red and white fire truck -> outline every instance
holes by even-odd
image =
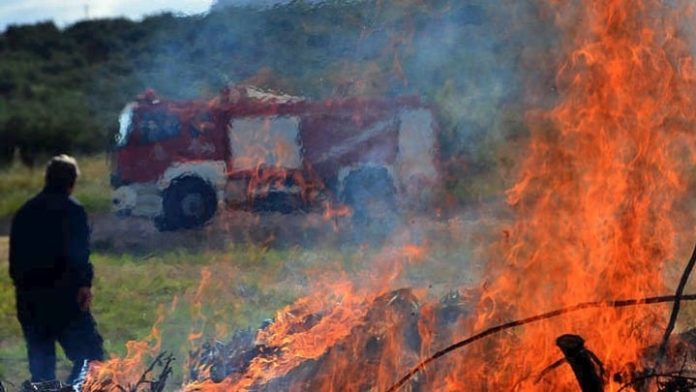
[[[379,213],[427,203],[438,183],[436,164],[436,125],[432,111],[416,97],[382,98],[340,98],[317,101],[266,92],[249,86],[239,86],[226,89],[210,101],[169,101],[160,99],[151,91],[147,91],[134,102],[127,105],[120,115],[120,127],[112,157],[113,206],[117,213],[151,217],[162,230],[199,227],[212,218],[221,206],[256,211],[273,210],[283,212],[303,211],[340,206],[350,207],[354,220],[370,220]]]

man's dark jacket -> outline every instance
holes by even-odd
[[[45,189],[30,200],[16,213],[12,223],[10,239],[10,274],[18,293],[35,291],[46,292],[54,291],[76,293],[78,288],[91,286],[94,271],[89,261],[89,230],[87,218],[84,208],[73,198],[64,192]]]

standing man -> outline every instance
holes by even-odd
[[[103,360],[102,339],[96,329],[96,324],[90,312],[93,269],[89,259],[89,229],[85,209],[71,196],[79,171],[76,160],[68,155],[60,155],[51,159],[46,168],[44,190],[23,205],[13,218],[10,236],[9,262],[10,274],[16,290],[17,314],[26,341],[32,382],[55,380],[55,342],[60,343],[67,356],[73,363],[73,369],[67,381],[71,385],[79,374],[85,360]]]

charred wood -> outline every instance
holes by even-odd
[[[33,383],[27,380],[22,384],[20,388],[20,392],[74,392],[73,388],[69,385],[63,383],[57,380],[42,382]]]
[[[614,381],[622,385],[620,390],[625,391],[631,390],[639,392],[646,391],[672,392],[679,391],[696,390],[696,329],[691,329],[676,335],[672,335],[663,349],[662,343],[645,348],[638,363],[629,363],[619,372],[613,375]],[[655,363],[659,363],[659,367],[654,367]]]
[[[695,247],[689,260],[680,278],[675,294],[675,299],[668,323],[659,348],[657,360],[655,367],[659,367],[660,362],[664,359],[668,342],[671,334],[675,326],[680,308],[682,295],[691,273],[696,263],[696,247]]]
[[[368,390],[374,387],[374,383],[387,368],[387,373],[398,373],[399,369],[415,365],[420,357],[423,340],[418,328],[421,315],[420,303],[410,289],[402,289],[386,293],[365,304],[367,311],[360,322],[352,328],[348,336],[339,340],[317,358],[306,359],[287,373],[266,381],[255,384],[250,390],[257,391],[296,390],[321,390],[330,385],[352,390]],[[204,344],[201,348],[190,354],[189,364],[191,380],[199,381],[208,380],[218,382],[225,378],[232,380],[242,377],[253,360],[272,361],[283,352],[282,347],[269,347],[257,344],[256,337],[259,331],[245,330],[236,332],[227,343],[217,341]],[[442,299],[434,309],[434,320],[438,320],[436,342],[439,346],[450,340],[456,329],[456,321],[467,316],[476,300],[455,291]],[[296,333],[309,331],[327,315],[320,312],[299,317],[290,330]],[[339,375],[331,369],[340,363],[343,370]],[[426,381],[424,376],[414,384],[413,390],[418,390],[418,385]],[[398,352],[391,351],[398,347]],[[356,379],[355,374],[362,375]]]
[[[584,344],[584,339],[578,335],[566,334],[557,338],[556,343],[564,355],[566,360],[571,367],[581,388],[582,392],[602,392],[604,389],[604,368],[602,363],[593,352],[587,349]]]
[[[172,365],[174,358],[172,354],[166,352],[162,352],[153,360],[140,377],[134,384],[123,385],[117,384],[109,379],[87,379],[80,392],[94,392],[109,391],[132,392],[164,392],[167,380],[172,373]],[[160,368],[159,374],[155,375],[155,368]]]

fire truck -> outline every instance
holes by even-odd
[[[145,92],[121,111],[115,147],[111,155],[112,165],[113,208],[119,215],[134,215],[152,218],[161,230],[171,230],[201,227],[223,207],[253,211],[301,212],[349,210],[353,221],[378,224],[385,215],[427,204],[438,184],[438,172],[435,161],[437,128],[433,111],[416,97],[379,98],[367,97],[336,98],[319,101],[264,91],[250,86],[238,86],[225,89],[211,100],[173,101],[161,99],[151,90]]]

